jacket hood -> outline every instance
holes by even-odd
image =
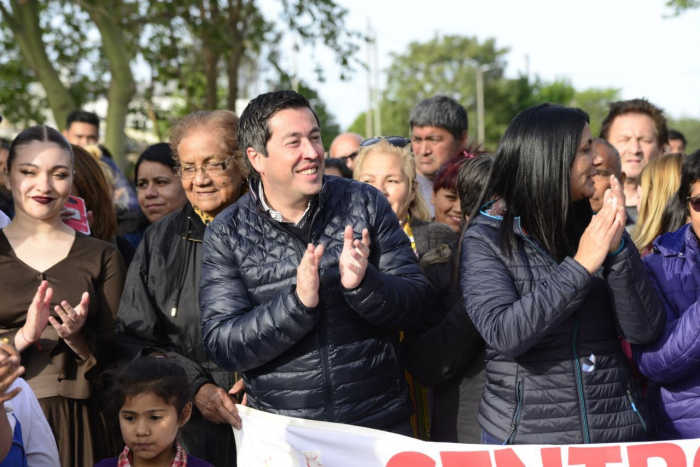
[[[655,240],[653,244],[653,250],[661,253],[665,256],[682,256],[686,254],[686,248],[689,254],[697,255],[699,249],[698,240],[692,228],[691,224],[686,224],[678,230],[664,234]]]

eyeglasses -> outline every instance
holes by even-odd
[[[390,145],[402,148],[406,146],[411,143],[410,139],[400,136],[391,136],[387,137],[381,136],[368,139],[362,142],[360,146],[364,148],[376,144],[382,140],[386,140]]]
[[[179,177],[184,180],[194,179],[198,171],[201,170],[204,175],[215,176],[221,175],[229,166],[233,158],[230,157],[220,162],[211,162],[203,164],[198,167],[194,165],[176,166],[176,172]]]
[[[697,212],[700,212],[700,194],[699,196],[691,197],[687,197],[687,201],[691,204],[692,209]]]

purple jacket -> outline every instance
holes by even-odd
[[[664,333],[655,343],[643,346],[633,346],[634,358],[642,373],[650,379],[648,408],[656,424],[656,438],[661,439],[681,439],[700,438],[700,302],[700,246],[692,228],[689,224],[676,231],[659,237],[654,243],[653,252],[645,257],[643,261],[649,275],[650,282],[659,294],[666,310],[667,316]]]

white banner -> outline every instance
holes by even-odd
[[[312,421],[271,414],[237,405],[242,421],[242,430],[234,430],[238,454],[238,467],[430,467],[519,467],[523,466],[550,467],[580,466],[593,467],[687,467],[700,467],[699,440],[646,443],[552,446],[520,445],[506,447],[426,442],[377,430],[333,423]]]

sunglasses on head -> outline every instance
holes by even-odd
[[[687,197],[687,200],[690,204],[693,210],[697,212],[700,212],[700,194],[699,196],[691,197]]]
[[[391,136],[387,137],[383,136],[379,136],[365,140],[359,145],[362,147],[367,147],[376,144],[382,140],[386,140],[390,145],[402,148],[411,143],[410,139],[400,136]]]

